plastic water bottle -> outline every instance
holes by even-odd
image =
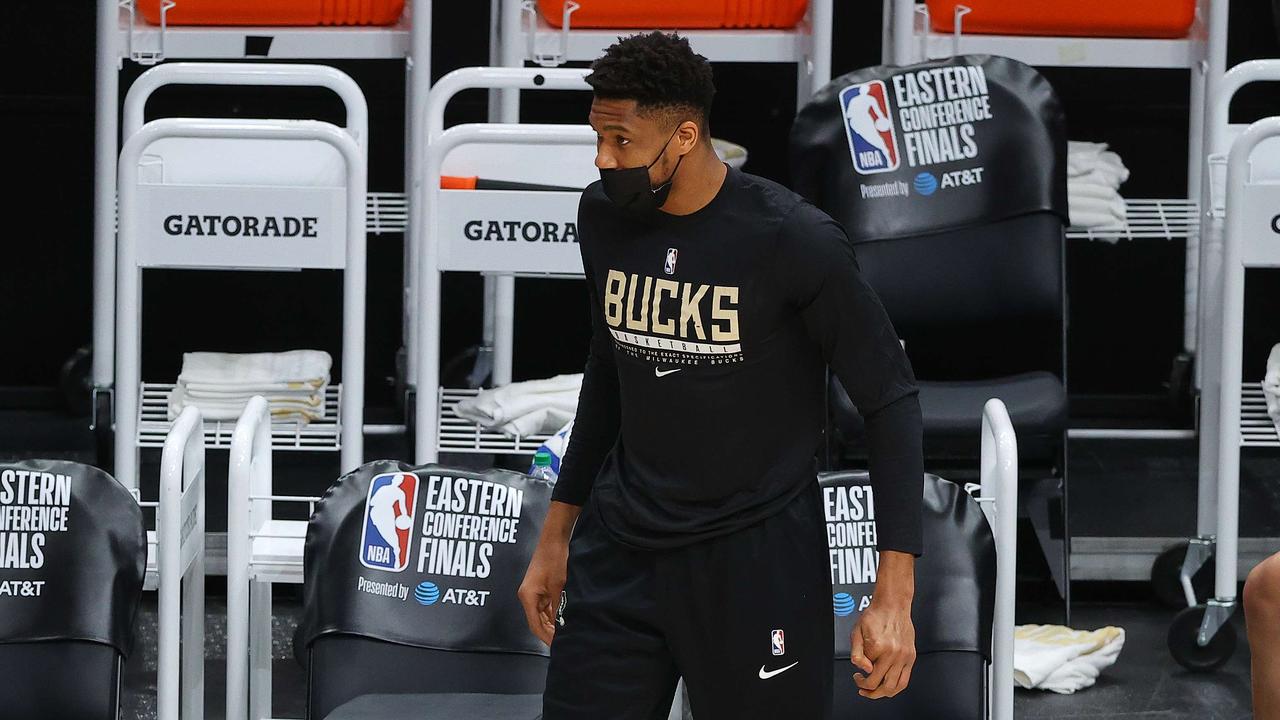
[[[538,478],[546,479],[554,484],[557,479],[557,473],[551,466],[551,455],[549,451],[545,450],[539,450],[535,453],[534,460],[534,467],[531,475]]]

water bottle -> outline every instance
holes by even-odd
[[[547,450],[539,450],[535,453],[534,460],[534,467],[531,473],[534,477],[546,479],[553,484],[557,481],[557,473],[551,466],[551,453]]]

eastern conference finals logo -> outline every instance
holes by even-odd
[[[29,576],[16,578],[10,573],[5,573],[5,579],[0,579],[0,597],[33,598],[42,596],[47,581],[34,579],[45,566],[48,541],[54,536],[71,531],[72,475],[6,467],[0,470],[0,571],[25,570],[38,571]]]
[[[358,560],[366,569],[399,574],[414,564],[417,573],[458,578],[488,579],[492,570],[491,562],[497,545],[516,543],[524,490],[477,478],[431,474],[422,479],[415,473],[394,472],[377,475],[371,480],[366,498]],[[459,587],[444,587],[436,581],[422,580],[413,589],[414,599],[425,607],[441,603],[484,607],[491,591]],[[358,576],[357,590],[406,601],[411,587],[395,581],[377,581]],[[418,539],[416,555],[413,550],[415,535]]]
[[[984,167],[976,165],[938,174],[925,170],[930,166],[978,159],[979,150],[975,137],[975,123],[992,118],[985,72],[981,66],[951,66],[898,74],[889,79],[893,87],[892,99],[885,81],[875,80],[846,87],[838,94],[854,170],[862,177],[897,171],[903,167],[921,169],[910,182],[895,180],[877,183],[860,183],[862,198],[906,197],[912,189],[921,196],[932,196],[937,190],[982,183]]]
[[[833,611],[836,616],[844,617],[866,609],[872,597],[869,593],[856,596],[846,591],[873,587],[876,582],[879,558],[875,548],[876,542],[875,509],[873,492],[870,486],[855,485],[843,486],[823,486],[822,491],[832,583],[838,591],[833,596]]]

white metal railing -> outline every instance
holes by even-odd
[[[997,549],[996,602],[992,640],[992,660],[990,684],[991,699],[990,706],[992,720],[1013,720],[1013,647],[1017,544],[1018,458],[1016,437],[1006,406],[1001,400],[993,398],[987,401],[983,408],[981,439],[980,479],[982,507],[992,527]]]
[[[238,63],[172,63],[154,67],[140,75],[130,87],[125,99],[121,135],[126,141],[143,126],[146,102],[157,89],[173,84],[293,86],[322,87],[330,89],[342,99],[346,112],[347,129],[358,141],[363,155],[367,157],[367,104],[358,86],[349,76],[331,67],[317,65]],[[114,374],[116,320],[114,314],[116,286],[117,234],[105,231],[113,197],[118,201],[116,181],[118,172],[113,155],[99,158],[96,171],[99,177],[95,211],[94,340],[93,379],[96,387],[109,387]],[[118,81],[113,63],[107,70],[113,85]],[[101,82],[106,60],[99,56],[99,81]],[[112,121],[110,146],[115,147],[115,127]],[[106,128],[100,127],[98,143],[103,143]],[[99,36],[99,45],[107,44],[107,39]],[[132,0],[126,0],[132,14]],[[114,120],[115,109],[113,104],[110,111]],[[99,113],[106,112],[106,108],[99,107]]]
[[[1197,536],[1191,545],[1196,548],[1183,563],[1182,576],[1191,577],[1206,561],[1218,530],[1219,458],[1221,453],[1239,453],[1236,446],[1220,447],[1221,430],[1220,426],[1226,394],[1231,394],[1238,409],[1240,381],[1230,385],[1218,385],[1223,359],[1223,347],[1216,333],[1216,324],[1222,321],[1224,310],[1224,275],[1230,271],[1225,262],[1225,235],[1231,222],[1227,176],[1227,157],[1233,127],[1229,124],[1229,108],[1236,93],[1248,84],[1280,81],[1280,60],[1253,60],[1236,65],[1212,84],[1206,111],[1203,166],[1200,174],[1199,193],[1202,227],[1188,243],[1186,281],[1189,301],[1185,309],[1184,343],[1196,351],[1194,386],[1200,389],[1199,416],[1199,455],[1197,497]],[[1221,204],[1225,195],[1228,205]]]
[[[1113,226],[1093,227],[1069,227],[1066,233],[1067,238],[1108,241],[1147,239],[1173,240],[1187,238],[1196,233],[1199,227],[1198,203],[1192,200],[1174,199],[1125,199],[1126,219],[1124,223]]]
[[[439,373],[441,249],[438,226],[442,191],[438,187],[443,159],[454,149],[468,143],[503,145],[533,144],[570,146],[595,144],[595,133],[589,126],[524,124],[467,124],[450,128],[428,143],[420,197],[424,228],[416,282],[419,289],[416,318],[419,350],[416,364],[419,381],[416,408],[417,429],[415,456],[418,463],[434,462],[438,456],[439,408],[440,400],[436,380]]]
[[[200,413],[196,408],[186,408],[175,424],[162,451],[159,506],[157,519],[158,591],[158,717],[164,720],[203,720],[204,672],[204,614],[205,456]]]
[[[312,512],[319,497],[279,495],[273,493],[272,430],[268,402],[261,396],[254,396],[236,424],[231,445],[228,484],[227,607],[227,686],[226,703],[228,720],[262,719],[271,716],[272,662],[272,579],[260,577],[259,540],[272,539],[293,541],[288,558],[272,557],[270,562],[276,569],[288,565],[294,582],[301,582],[303,565],[302,541],[305,537],[306,523],[299,521],[277,522],[273,520],[273,502],[306,503]]]
[[[257,139],[314,141],[327,144],[339,152],[345,161],[345,238],[339,263],[343,272],[342,359],[344,377],[351,379],[343,390],[344,399],[338,412],[341,425],[341,470],[345,472],[359,466],[363,452],[362,435],[366,274],[365,196],[366,184],[364,156],[351,134],[331,124],[315,121],[164,119],[152,121],[130,136],[121,154],[118,183],[121,209],[116,275],[116,311],[120,326],[115,335],[116,374],[115,379],[116,422],[115,453],[118,478],[129,488],[137,485],[137,441],[140,382],[141,306],[141,269],[139,250],[143,228],[139,208],[139,163],[142,155],[152,143],[167,138]]]
[[[414,129],[424,140],[423,146],[428,148],[444,131],[444,111],[453,97],[467,89],[509,90],[513,96],[518,90],[591,90],[584,79],[589,69],[501,67],[473,67],[455,70],[440,78],[428,93],[421,111],[412,121]],[[419,219],[410,223],[406,233],[406,283],[404,313],[406,345],[408,358],[407,381],[410,386],[417,386],[419,374],[418,360],[421,356],[419,325],[415,320],[422,308],[417,270],[424,241],[422,226],[432,220],[416,209],[414,216]],[[502,322],[494,339],[494,385],[509,382],[513,339],[513,333],[506,331],[508,323]],[[426,152],[418,152],[409,158],[413,181],[409,190],[410,204],[422,202]],[[486,276],[486,298],[496,282],[499,290],[514,293],[512,281]],[[432,181],[436,186],[427,190],[438,190],[439,176]],[[491,317],[485,326],[493,331]],[[492,312],[492,303],[486,302],[486,307]]]

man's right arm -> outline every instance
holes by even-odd
[[[552,496],[553,501],[579,506],[585,503],[605,458],[615,444],[621,425],[620,390],[611,334],[605,321],[586,247],[581,245],[592,334],[569,445],[562,460],[558,477]],[[586,233],[579,213],[579,233]]]
[[[619,386],[611,336],[603,315],[586,247],[580,244],[586,278],[592,336],[582,382],[574,424],[539,540],[518,594],[530,630],[545,643],[551,644],[555,631],[555,614],[567,575],[568,546],[574,525],[589,494],[605,458],[615,444],[621,425]],[[585,231],[579,212],[580,239]]]

